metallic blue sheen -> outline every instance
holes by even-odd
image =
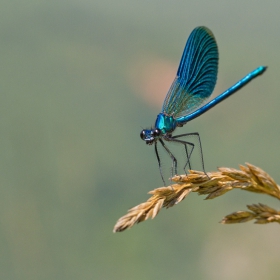
[[[177,128],[177,123],[173,116],[169,116],[161,113],[159,114],[158,115],[155,124],[155,128],[160,130],[162,134],[170,133],[175,130],[176,126]]]
[[[253,79],[260,75],[265,71],[267,67],[263,66],[260,66],[248,74],[234,85],[218,96],[200,108],[193,112],[185,116],[176,119],[177,124],[181,124],[182,125],[194,119],[207,111],[222,101],[230,96],[248,83]]]
[[[201,106],[213,91],[217,80],[218,64],[218,48],[213,34],[207,27],[198,27],[193,30],[188,39],[184,49],[176,77],[171,86],[164,101],[161,112],[167,115],[171,115],[175,118],[185,116]]]
[[[168,92],[163,104],[162,109],[156,120],[154,129],[143,129],[140,133],[140,137],[149,145],[154,145],[157,158],[162,179],[165,184],[160,157],[157,146],[159,142],[163,148],[168,154],[172,160],[172,174],[177,174],[177,160],[164,142],[173,142],[184,145],[186,156],[186,162],[184,166],[185,173],[188,166],[191,169],[190,159],[195,146],[194,144],[185,140],[184,137],[189,136],[193,136],[197,137],[199,145],[203,170],[205,173],[203,155],[199,133],[195,132],[178,135],[173,135],[174,130],[199,116],[230,96],[266,70],[266,66],[260,66],[248,74],[234,85],[206,104],[206,100],[209,98],[213,91],[216,83],[218,70],[218,48],[213,34],[207,27],[197,27],[192,32],[189,37],[185,46],[176,76]]]

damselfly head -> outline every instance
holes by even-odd
[[[151,145],[156,141],[157,141],[158,137],[160,136],[161,132],[159,129],[155,129],[147,130],[149,129],[146,129],[142,130],[140,134],[140,138],[146,142],[146,144]]]

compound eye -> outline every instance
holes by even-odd
[[[154,137],[155,136],[159,136],[160,134],[160,130],[159,129],[155,129],[153,132]]]
[[[144,140],[146,135],[145,136],[145,131],[143,129],[140,134],[140,138],[143,140]]]

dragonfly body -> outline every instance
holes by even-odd
[[[194,144],[181,138],[189,135],[196,136],[199,140],[203,171],[205,172],[200,138],[197,132],[184,134],[173,136],[172,134],[177,127],[181,127],[188,122],[201,115],[237,91],[266,70],[266,66],[260,66],[248,74],[234,85],[224,92],[206,104],[205,102],[213,91],[216,83],[218,70],[218,48],[213,34],[207,27],[197,27],[192,32],[186,44],[177,73],[177,75],[170,88],[164,101],[161,113],[158,115],[153,129],[145,129],[141,131],[140,136],[148,145],[155,144],[155,150],[163,182],[165,183],[161,168],[161,163],[157,148],[157,143],[160,142],[163,147],[172,159],[172,169],[177,175],[177,161],[175,157],[166,146],[163,140],[180,143],[184,145],[187,159],[184,170],[188,164],[190,168],[190,160],[191,154],[194,148]]]

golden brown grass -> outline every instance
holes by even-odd
[[[153,195],[147,201],[129,209],[127,214],[118,220],[114,228],[113,232],[120,232],[132,227],[133,225],[146,220],[149,218],[153,219],[163,207],[168,208],[180,203],[190,192],[196,192],[200,195],[207,195],[206,199],[212,199],[222,195],[234,189],[239,189],[257,193],[266,194],[280,199],[280,188],[270,176],[261,169],[246,162],[246,166],[240,165],[240,170],[232,168],[218,168],[219,172],[213,172],[207,173],[208,177],[204,172],[190,170],[190,174],[186,175],[176,176],[172,178],[173,184],[167,187],[156,188],[148,193]],[[255,223],[262,224],[273,222],[280,222],[280,212],[260,203],[246,206],[251,211],[238,211],[224,217],[221,223],[228,224],[246,222],[255,219]]]

